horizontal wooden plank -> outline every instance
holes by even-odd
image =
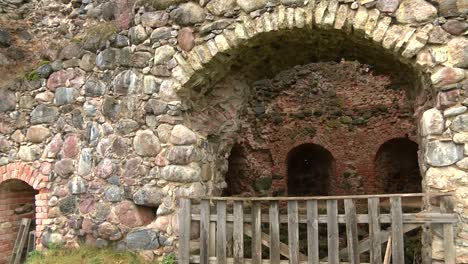
[[[191,256],[190,259],[190,263],[200,263],[200,257],[198,256]],[[218,264],[216,257],[212,257],[209,259],[209,263]],[[234,259],[232,258],[228,258],[226,264],[232,264],[234,263]],[[253,263],[251,259],[244,259],[244,263],[246,264],[250,264]],[[270,264],[270,260],[264,259],[263,259],[261,263],[264,264]],[[289,264],[289,260],[282,260],[281,259],[280,264]],[[303,261],[299,261],[299,264],[307,264],[309,263],[305,260]],[[340,262],[340,264],[349,264],[349,262]],[[320,262],[320,264],[328,264],[328,262]],[[363,264],[371,264],[369,263],[360,263]]]
[[[450,213],[408,213],[403,215],[403,223],[419,224],[430,223],[437,223],[441,224],[446,223],[456,223],[458,220],[456,214]],[[357,223],[369,223],[369,216],[366,214],[357,214]],[[380,223],[391,223],[391,218],[390,214],[380,214]],[[318,216],[318,222],[323,224],[327,223],[327,216],[324,214]],[[307,216],[300,214],[299,217],[299,223],[307,224]],[[346,223],[345,215],[341,213],[338,217],[338,223]],[[287,215],[280,215],[280,223],[288,223]],[[200,214],[192,214],[191,216],[193,221],[198,221],[201,219]],[[251,222],[251,214],[244,214],[244,222]],[[233,222],[235,217],[231,214],[227,214],[227,222]],[[261,221],[264,223],[268,223],[269,219],[268,215],[263,215]],[[214,222],[217,221],[217,215],[211,215],[209,220]]]
[[[410,197],[434,197],[451,196],[453,193],[403,193],[401,194],[386,194],[364,195],[360,195],[338,196],[322,196],[300,197],[200,197],[195,200],[206,200],[237,201],[291,201],[296,200],[296,201],[319,200],[329,200],[352,199],[361,199],[376,198],[380,198],[403,197],[401,198]],[[190,197],[185,198],[195,199],[196,198]]]

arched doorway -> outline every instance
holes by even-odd
[[[303,144],[292,149],[289,153],[287,159],[287,179],[288,195],[299,196],[311,195],[315,196],[328,195],[329,181],[334,172],[334,159],[331,153],[322,146],[314,144]]]
[[[36,214],[35,201],[35,196],[39,193],[36,190],[24,181],[16,179],[12,179],[0,183],[0,263],[7,263],[12,253],[13,248],[20,225],[21,219],[26,218],[32,219],[30,229],[31,232],[36,229],[36,223],[35,218]],[[27,253],[25,249],[24,254]]]
[[[394,138],[381,145],[376,155],[374,163],[375,168],[376,178],[379,179],[383,192],[388,193],[414,193],[422,191],[421,185],[422,179],[419,169],[418,160],[418,144],[406,138]]]

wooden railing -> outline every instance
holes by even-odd
[[[364,262],[375,264],[388,263],[391,256],[392,263],[405,264],[404,234],[426,225],[443,225],[443,231],[445,263],[455,264],[455,254],[453,225],[457,222],[457,217],[450,209],[451,196],[444,194],[418,194],[368,195],[313,197],[280,197],[258,198],[223,197],[209,197],[201,199],[182,198],[180,202],[179,223],[179,263],[294,263],[348,263],[355,264]],[[419,209],[423,199],[428,203],[437,205],[437,210],[423,211]],[[327,256],[323,256],[324,243],[320,244],[319,232],[326,228],[326,245]],[[300,227],[306,231],[301,233],[307,242],[300,243]],[[194,237],[190,229],[195,227],[201,232]]]

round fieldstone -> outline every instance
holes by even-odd
[[[468,30],[468,23],[464,21],[460,21],[455,19],[451,19],[442,25],[442,28],[449,33],[453,35],[460,35],[464,33],[464,32]]]
[[[50,64],[43,64],[34,71],[38,74],[39,79],[40,78],[44,78],[44,79],[48,78],[53,71],[53,69]]]
[[[68,196],[68,197],[61,199],[58,203],[59,208],[61,213],[65,215],[68,215],[73,214],[76,210],[76,197],[74,196]]]
[[[200,176],[201,172],[200,168],[194,167],[196,168],[194,168],[187,166],[172,165],[168,165],[168,166],[163,167],[161,171],[161,178],[168,181],[186,183],[200,181]]]
[[[468,68],[468,39],[463,37],[458,37],[449,41],[448,46],[449,62],[453,64],[454,67],[467,68]]]
[[[437,10],[434,6],[427,2],[423,0],[403,0],[395,14],[396,18],[399,23],[407,24],[416,23],[421,23],[428,22],[434,20],[437,16]]]
[[[112,83],[113,89],[115,94],[119,95],[123,95],[134,94],[138,92],[139,86],[139,77],[136,73],[131,70],[125,70],[116,76]]]
[[[452,122],[450,127],[453,131],[460,132],[468,132],[468,114],[462,114],[464,115],[460,115],[454,118]]]
[[[160,47],[155,50],[154,60],[154,64],[157,65],[164,64],[168,62],[176,52],[174,48],[173,47],[169,45],[165,45]]]
[[[18,152],[18,157],[23,161],[27,161],[29,162],[38,160],[41,156],[42,152],[42,150],[39,146],[35,145],[31,145],[33,146],[21,146]]]
[[[203,8],[199,5],[195,3],[191,2],[186,3],[182,4],[181,5],[170,13],[171,18],[178,24],[183,26],[196,24],[198,23],[202,23],[205,19],[205,12]]]
[[[166,155],[166,159],[172,164],[176,164],[183,165],[188,164],[194,161],[196,155],[194,146],[173,146],[167,151]]]
[[[146,185],[136,191],[133,196],[133,200],[137,205],[141,205],[151,207],[157,207],[161,204],[164,197],[164,195],[161,188],[153,186]]]
[[[32,111],[30,115],[31,119],[30,119],[32,124],[52,123],[56,121],[58,117],[58,110],[56,107],[40,104]]]
[[[41,143],[51,135],[49,129],[41,125],[35,125],[37,126],[32,126],[29,128],[28,128],[26,136],[28,140],[34,143]]]
[[[105,199],[110,202],[120,202],[122,199],[122,195],[121,191],[119,187],[115,185],[111,185],[106,188],[104,192]]]
[[[157,232],[151,229],[136,229],[138,230],[133,230],[128,233],[125,239],[128,248],[132,250],[152,250],[157,248],[161,245],[159,245],[158,236],[159,236]]]
[[[15,110],[16,104],[16,97],[14,92],[7,89],[0,89],[0,113],[11,111]]]
[[[243,10],[247,13],[249,13],[258,9],[260,9],[266,6],[267,2],[267,0],[237,0],[237,3],[241,8]]]
[[[150,36],[151,43],[156,43],[162,40],[166,40],[172,37],[172,28],[170,27],[162,27],[154,29]]]
[[[55,163],[54,170],[54,172],[58,174],[60,176],[66,178],[73,174],[75,168],[74,164],[74,160],[69,158],[65,158]]]
[[[161,100],[155,99],[150,99],[146,105],[146,107],[145,108],[147,113],[151,113],[155,115],[161,115],[166,113],[168,109],[168,104],[165,102]]]
[[[177,145],[188,145],[193,144],[197,142],[197,137],[195,133],[188,128],[183,125],[175,125],[171,133],[170,140],[171,143]]]
[[[137,132],[133,142],[134,148],[137,154],[141,156],[156,156],[159,152],[161,147],[160,144],[159,140],[154,134],[151,130],[143,130]]]
[[[129,29],[129,35],[131,43],[135,44],[139,44],[145,40],[146,40],[147,36],[147,34],[145,29],[142,25],[138,25]]]
[[[95,176],[105,179],[112,175],[112,174],[114,170],[114,166],[111,159],[105,158],[96,166]]]
[[[422,136],[433,135],[440,135],[443,133],[444,129],[444,121],[445,123],[443,116],[441,112],[435,108],[433,108],[424,112],[421,121],[421,132]]]
[[[96,65],[100,70],[113,69],[117,66],[116,62],[116,58],[118,54],[118,50],[113,48],[108,48],[110,49],[106,49],[99,53],[96,57]]]
[[[189,27],[185,27],[180,30],[178,35],[177,37],[178,43],[180,48],[185,51],[189,51],[193,49],[195,45],[195,38],[193,33],[193,29],[192,29]]]
[[[206,7],[211,13],[217,16],[221,16],[225,14],[226,12],[231,11],[236,7],[236,0],[213,0],[209,2]]]
[[[70,193],[73,194],[81,194],[85,193],[87,189],[86,186],[85,182],[81,177],[77,176],[75,177],[73,177],[68,183],[68,188]]]
[[[104,239],[113,241],[118,240],[122,237],[122,233],[120,231],[118,227],[108,222],[103,222],[105,223],[100,224],[98,228],[98,236],[99,236]]]
[[[104,95],[106,92],[106,86],[103,81],[97,80],[88,80],[85,84],[84,89],[85,93],[85,97],[86,96],[96,97]]]
[[[392,13],[396,11],[399,5],[399,0],[377,0],[376,7],[379,11],[387,13]]]
[[[156,28],[164,26],[168,23],[169,18],[169,14],[165,11],[157,11],[153,12],[146,12],[141,15],[141,24],[145,27],[151,27]]]
[[[61,87],[56,89],[55,94],[54,103],[57,105],[63,105],[67,104],[74,103],[79,95],[79,93],[76,89],[72,88],[65,87]]]
[[[0,30],[0,47],[1,47],[5,48],[10,46],[11,44],[11,36],[9,32],[2,30]]]
[[[426,162],[430,165],[437,167],[447,166],[451,165],[455,163],[463,158],[463,146],[457,145],[450,141],[447,142],[443,141],[432,141],[427,143],[425,155]]]
[[[80,176],[86,176],[91,172],[93,160],[92,155],[92,149],[88,148],[84,149],[82,149],[81,152],[80,157],[77,168],[77,174]]]

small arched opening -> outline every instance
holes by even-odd
[[[19,230],[21,222],[21,219],[26,218],[32,219],[29,232],[36,230],[36,224],[35,217],[36,213],[35,204],[35,196],[39,192],[22,180],[14,179],[3,181],[0,185],[0,259],[0,263],[6,262],[11,257],[17,234]],[[23,250],[24,255],[22,258],[26,257],[27,250]],[[28,246],[26,242],[24,246]]]
[[[334,159],[331,153],[322,146],[314,144],[303,144],[289,151],[287,159],[288,193],[291,196],[321,196],[328,195],[329,191],[329,183],[334,171]]]
[[[406,138],[394,138],[381,145],[377,153],[375,160],[375,166],[376,178],[379,179],[384,193],[416,193],[422,191],[421,185],[422,179],[419,169],[418,160],[418,144]]]

